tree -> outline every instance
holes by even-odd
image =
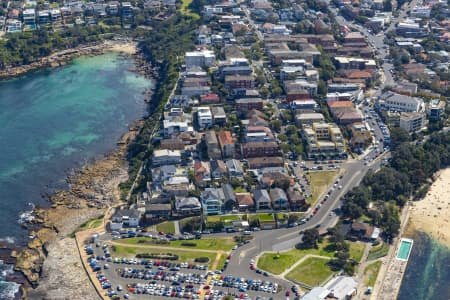
[[[383,3],[383,10],[386,12],[391,12],[392,10],[392,5],[391,0],[384,0]]]
[[[299,218],[298,215],[294,214],[290,214],[288,218],[288,223],[293,223],[297,222]]]
[[[317,91],[317,94],[321,96],[326,96],[328,90],[325,81],[321,80],[319,80]]]
[[[277,131],[275,132],[280,132],[281,130],[282,122],[279,120],[272,120],[270,124],[273,130]]]
[[[319,233],[317,229],[316,228],[306,229],[305,231],[302,238],[302,245],[300,245],[304,248],[318,248],[317,244],[319,237]]]

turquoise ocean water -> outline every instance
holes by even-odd
[[[115,148],[116,142],[132,122],[146,114],[146,107],[142,92],[153,85],[151,81],[130,71],[133,66],[133,61],[113,53],[94,57],[84,57],[76,59],[70,64],[61,68],[39,71],[14,79],[0,82],[0,239],[21,243],[25,242],[26,234],[18,221],[20,215],[30,209],[31,204],[48,205],[47,201],[40,196],[51,188],[63,187],[67,172],[105,154]]]

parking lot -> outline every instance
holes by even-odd
[[[284,290],[276,281],[271,281],[267,274],[263,279],[237,277],[230,274],[225,270],[223,274],[221,270],[212,271],[208,269],[206,264],[181,262],[182,263],[159,259],[144,259],[112,257],[110,247],[106,244],[102,245],[98,243],[86,245],[85,250],[89,256],[88,264],[96,274],[96,278],[100,283],[105,293],[112,299],[158,299],[173,298],[196,299],[221,299],[226,295],[232,295],[236,299],[285,299],[291,292]]]

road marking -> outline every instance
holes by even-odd
[[[275,239],[279,240],[283,239],[287,237],[298,235],[298,231],[293,232],[289,233],[288,233],[280,236]]]

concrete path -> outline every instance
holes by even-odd
[[[180,235],[180,231],[179,222],[178,220],[174,221],[173,220],[174,226],[175,235]]]

